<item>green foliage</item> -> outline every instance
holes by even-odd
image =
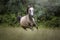
[[[45,22],[45,25],[49,27],[60,27],[60,19],[56,17],[55,17],[50,20]]]
[[[17,20],[15,16],[15,14],[9,14],[11,15],[6,14],[2,16],[1,19],[2,24],[3,23],[14,24],[14,20],[15,22]]]
[[[37,17],[37,22],[40,23],[44,23],[42,24],[48,27],[60,27],[60,13],[59,9],[60,11],[60,6],[56,5],[51,6],[53,5],[45,5],[46,6],[42,6],[42,9],[40,5],[40,7],[35,7],[37,8],[36,11],[36,17],[37,15],[36,19]]]
[[[42,0],[43,1],[39,0],[40,1],[34,0],[36,1],[32,0],[34,1],[30,0],[0,0],[0,24],[7,23],[5,24],[12,25],[19,25],[19,23],[17,19],[17,16],[24,16],[26,13],[27,6],[30,2],[31,3],[34,5],[35,11],[34,16],[36,21],[38,25],[41,23],[46,26],[51,27],[60,27],[60,7],[59,5],[58,2],[59,4],[60,2],[57,1],[58,3],[57,2],[58,5],[56,5],[56,2],[51,0],[52,1],[47,0],[49,1],[45,2]],[[46,5],[46,3],[47,3],[47,4]],[[52,5],[51,6],[51,4],[52,4]]]
[[[6,23],[8,25],[13,25],[17,24],[15,25],[19,24],[17,18],[17,16],[21,16],[25,15],[26,10],[26,6],[27,2],[26,0],[4,0],[6,1],[2,0],[4,1],[1,0],[0,3],[0,24]],[[24,2],[25,2],[25,3],[24,4]]]

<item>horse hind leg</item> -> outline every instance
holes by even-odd
[[[23,27],[23,29],[27,31],[26,27]]]
[[[31,27],[29,28],[33,31],[34,30],[33,27]],[[38,31],[38,27],[34,27],[37,29]]]

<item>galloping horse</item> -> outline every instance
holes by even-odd
[[[26,27],[27,28],[33,29],[31,28],[36,27],[38,30],[38,27],[36,26],[35,19],[33,17],[34,13],[34,9],[31,5],[28,9],[28,11],[27,15],[23,16],[22,18],[21,16],[20,23],[21,27],[23,27],[26,31]]]

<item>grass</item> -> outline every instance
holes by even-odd
[[[34,31],[32,31],[29,29],[27,29],[27,31],[23,29],[20,27],[10,27],[12,26],[4,27],[0,26],[0,40],[60,40],[60,29],[56,28],[55,29],[49,28],[43,28],[41,24],[39,28],[37,31],[34,27]]]

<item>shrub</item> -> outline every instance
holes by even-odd
[[[54,17],[53,19],[46,22],[45,23],[46,26],[51,27],[60,27],[60,18]]]

